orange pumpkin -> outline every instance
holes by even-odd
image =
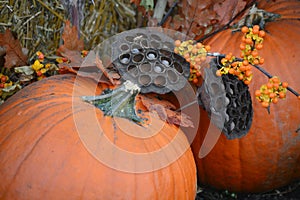
[[[287,184],[300,178],[300,105],[300,101],[292,93],[288,92],[285,100],[281,100],[275,105],[271,105],[269,114],[255,98],[255,90],[259,89],[261,85],[267,83],[268,78],[256,69],[253,69],[253,79],[249,87],[252,99],[253,111],[253,120],[252,125],[247,135],[239,139],[229,140],[222,134],[207,156],[203,158],[199,158],[199,154],[200,148],[207,133],[210,122],[205,111],[201,111],[200,123],[198,133],[192,145],[198,171],[198,175],[199,181],[203,184],[212,186],[219,189],[225,189],[237,192],[258,192],[267,191]],[[264,39],[264,48],[260,50],[260,54],[266,62],[262,65],[270,74],[279,76],[282,81],[287,81],[296,91],[300,91],[300,69],[299,65],[300,61],[298,53],[300,52],[299,38],[300,28],[300,5],[299,1],[259,1],[258,8],[281,15],[281,17],[272,22],[266,23],[265,27],[266,35]],[[231,53],[239,57],[240,53],[239,46],[242,36],[242,32],[233,32],[229,29],[217,34],[210,38],[206,43],[211,45],[211,52]]]
[[[73,75],[59,75],[34,83],[20,91],[0,106],[0,166],[0,199],[181,199],[194,199],[196,191],[196,169],[189,143],[183,133],[177,126],[166,123],[155,117],[149,118],[150,114],[145,109],[141,103],[137,102],[137,108],[141,110],[141,114],[151,122],[148,126],[143,127],[127,119],[105,116],[101,110],[82,100],[80,96],[98,94],[108,86],[103,83],[96,87],[94,81],[82,78],[77,78]],[[160,125],[160,130],[155,126]]]

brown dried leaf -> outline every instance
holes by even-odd
[[[144,106],[151,112],[155,111],[161,119],[166,121],[171,124],[174,124],[179,125],[185,127],[194,127],[193,122],[191,121],[189,116],[183,113],[177,112],[175,111],[176,107],[175,105],[168,101],[160,98],[155,94],[149,94],[145,95],[140,95],[140,97]]]
[[[68,50],[75,51],[80,51],[84,50],[84,44],[83,40],[78,38],[77,26],[72,26],[71,28],[71,24],[70,21],[66,21],[64,30],[62,36],[62,38],[64,42],[64,44],[59,47],[57,51],[57,52],[61,54]]]
[[[9,29],[7,29],[4,34],[0,34],[0,46],[4,47],[6,52],[5,59],[4,67],[7,68],[12,68],[18,66],[23,66],[27,64],[27,56],[22,52],[22,48],[20,43],[18,39],[15,39],[13,35]]]
[[[236,0],[225,0],[225,1],[221,3],[215,4],[213,8],[214,10],[218,16],[219,24],[222,25],[226,25],[230,20],[247,6],[247,2],[246,1]]]

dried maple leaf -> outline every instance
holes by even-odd
[[[64,42],[64,44],[59,47],[57,51],[60,54],[65,53],[67,50],[72,51],[80,51],[84,50],[84,44],[83,40],[78,38],[77,26],[72,26],[71,28],[71,24],[70,21],[66,21],[64,30],[62,34],[62,38]]]
[[[194,127],[193,122],[191,121],[189,116],[181,112],[182,113],[175,111],[176,107],[170,102],[166,100],[157,97],[157,95],[153,94],[149,94],[145,95],[138,95],[141,100],[144,106],[151,112],[155,111],[161,119],[171,124],[174,124],[179,125],[185,127]]]
[[[4,67],[7,68],[13,68],[13,67],[26,65],[28,60],[27,61],[27,56],[22,52],[22,48],[20,43],[18,39],[15,39],[13,35],[9,29],[7,29],[4,34],[0,34],[0,46],[4,47],[6,52],[5,59]]]

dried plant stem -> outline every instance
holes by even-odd
[[[64,18],[59,14],[55,11],[53,10],[47,5],[42,1],[40,0],[35,0],[37,1],[48,10],[62,21],[65,22]]]

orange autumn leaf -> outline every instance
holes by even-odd
[[[27,56],[22,52],[22,48],[20,43],[19,40],[14,37],[12,33],[8,28],[3,34],[0,34],[0,46],[4,47],[6,54],[4,58],[5,58],[4,68],[11,68],[19,66],[22,66],[27,64]]]
[[[83,40],[78,38],[78,33],[76,25],[71,27],[71,25],[70,21],[66,21],[64,30],[62,34],[62,38],[64,42],[64,44],[59,47],[57,51],[60,54],[64,53],[67,51],[76,51],[80,52],[80,51],[84,50],[84,44]]]

